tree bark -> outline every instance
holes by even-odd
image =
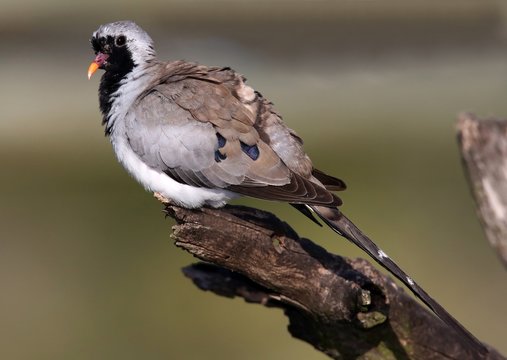
[[[300,238],[290,226],[269,213],[246,207],[230,206],[220,209],[208,209],[189,210],[168,204],[165,212],[177,221],[172,236],[178,246],[206,262],[188,266],[182,271],[200,288],[227,297],[239,296],[250,302],[283,309],[289,320],[289,331],[294,337],[304,340],[334,359],[473,359],[478,358],[462,345],[458,336],[437,318],[407,294],[389,277],[382,274],[366,261],[361,259],[349,259],[331,254],[308,239]],[[505,359],[492,348],[488,359]]]
[[[457,125],[458,141],[464,166],[477,207],[477,212],[489,243],[497,253],[504,266],[507,267],[507,120],[499,119],[480,119],[472,114],[460,114]]]

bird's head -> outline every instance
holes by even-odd
[[[128,73],[135,67],[152,61],[155,57],[155,51],[153,47],[153,42],[149,35],[135,23],[131,21],[119,21],[100,26],[93,34],[91,40],[91,44],[96,56],[94,60],[90,65],[88,71],[88,78],[91,78],[97,69],[102,69],[115,75],[123,75]]]

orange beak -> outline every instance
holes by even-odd
[[[93,62],[89,66],[87,75],[89,80],[95,72],[100,68],[103,68],[103,66],[106,62],[109,57],[109,55],[99,52],[96,56]]]
[[[88,71],[87,75],[89,80],[90,80],[93,74],[98,70],[99,66],[99,64],[95,61],[93,61],[90,65],[88,69]]]

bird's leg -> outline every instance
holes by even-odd
[[[154,192],[153,195],[156,199],[165,205],[169,205],[174,204],[171,200],[168,199],[164,196],[158,192]]]

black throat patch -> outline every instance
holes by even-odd
[[[105,125],[105,134],[110,135],[112,128],[112,124],[109,124],[110,114],[111,107],[116,95],[115,94],[120,87],[120,83],[134,68],[136,66],[133,61],[131,53],[126,46],[121,47],[117,47],[111,44],[109,57],[105,68],[105,72],[102,76],[99,88],[99,101],[100,109],[103,115],[103,119],[102,124]],[[108,38],[108,44],[113,41],[112,37],[110,41]]]

